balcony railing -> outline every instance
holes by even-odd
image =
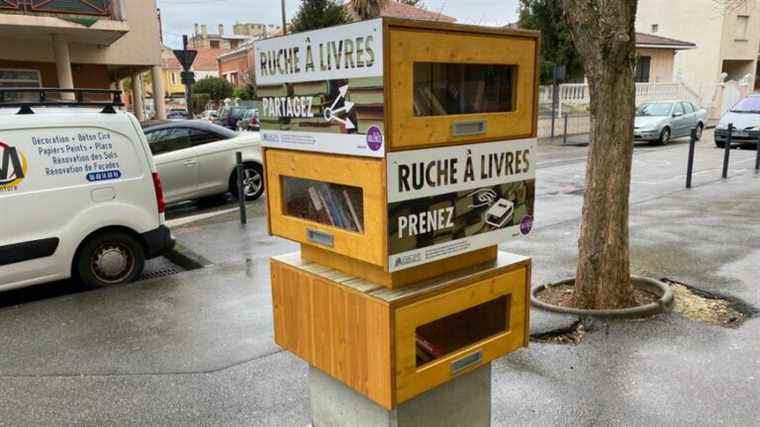
[[[0,0],[0,12],[4,10],[32,14],[37,13],[54,14],[85,15],[109,17],[113,17],[113,6],[114,0]]]

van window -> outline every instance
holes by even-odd
[[[192,145],[190,136],[192,131],[188,128],[165,128],[167,129],[162,129],[146,132],[146,136],[148,140],[151,151],[154,155],[162,154],[192,147]]]

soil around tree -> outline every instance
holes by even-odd
[[[556,285],[549,285],[535,295],[536,299],[547,304],[568,308],[583,308],[575,305],[575,288],[573,284],[560,284]],[[657,302],[660,298],[658,295],[638,287],[634,287],[634,299],[635,303],[626,307],[615,307],[618,308],[631,308],[638,307]],[[604,307],[600,309],[613,309]]]
[[[692,320],[699,321],[709,324],[730,328],[738,328],[747,318],[755,316],[758,310],[732,298],[710,293],[672,280],[664,279],[670,286],[674,294],[673,312]]]

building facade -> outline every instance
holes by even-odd
[[[697,48],[695,44],[690,42],[648,34],[636,32],[636,51],[637,61],[635,73],[635,81],[638,83],[671,83],[675,81],[675,58],[684,51]]]
[[[154,79],[161,80],[161,47],[159,23],[155,0],[49,0],[28,2],[14,1],[0,1],[0,59],[0,86],[6,87],[29,86],[33,87],[98,88],[120,87],[123,79],[130,77],[138,84],[132,84],[135,114],[144,120],[142,97],[142,73],[150,71]],[[163,102],[158,102],[155,107],[158,113],[163,114]]]
[[[264,38],[275,34],[282,29],[276,26],[256,23],[237,23],[233,26],[233,30],[232,34],[226,34],[224,24],[218,24],[218,33],[209,33],[207,24],[196,24],[193,35],[189,38],[189,46],[194,49],[223,49],[227,50],[239,48],[245,41],[254,38]]]
[[[696,48],[682,52],[676,58],[674,69],[676,77],[707,100],[711,97],[724,72],[729,80],[741,80],[749,76],[751,86],[758,72],[758,57],[760,53],[760,0],[721,2],[714,0],[639,0],[636,26],[637,30],[660,36],[690,41],[696,43]]]
[[[219,76],[226,79],[236,87],[240,87],[246,84],[253,69],[254,58],[253,39],[238,48],[222,55],[217,58],[217,64]]]

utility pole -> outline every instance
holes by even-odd
[[[282,29],[283,35],[287,35],[286,11],[285,4],[285,0],[281,0],[282,23]]]

